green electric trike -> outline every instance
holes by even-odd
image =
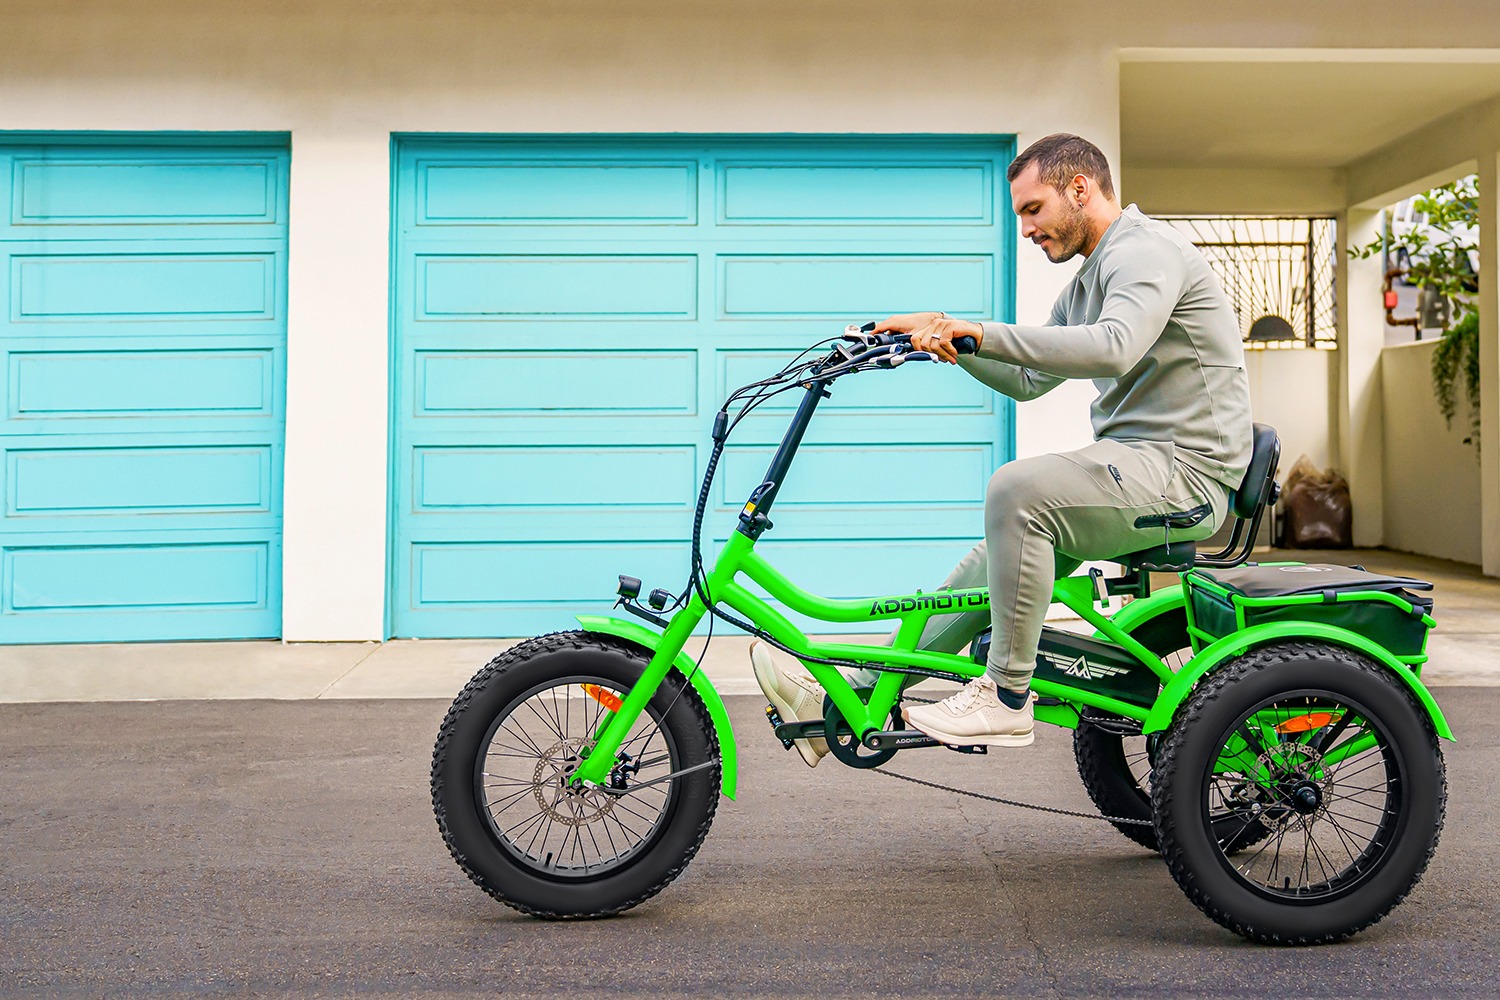
[[[1073,730],[1077,771],[1099,812],[1135,843],[1161,854],[1178,885],[1206,915],[1243,936],[1269,943],[1317,943],[1339,940],[1382,919],[1416,884],[1437,847],[1447,797],[1439,740],[1453,735],[1420,676],[1433,607],[1426,582],[1331,565],[1247,563],[1267,506],[1275,502],[1279,443],[1271,428],[1256,424],[1250,469],[1230,501],[1234,530],[1221,552],[1198,555],[1195,542],[1171,538],[1193,522],[1169,515],[1139,526],[1161,529],[1163,544],[1115,558],[1121,573],[1108,578],[1097,569],[1056,581],[1054,595],[1094,631],[1044,630],[1033,685],[1036,719]],[[795,739],[824,738],[833,757],[854,768],[878,768],[898,753],[944,746],[902,723],[903,692],[926,677],[964,682],[985,672],[988,631],[977,634],[966,656],[916,648],[930,617],[988,609],[984,588],[828,600],[797,587],[754,550],[815,410],[837,379],[931,359],[900,334],[876,334],[868,323],[812,347],[772,376],[735,391],[718,412],[693,524],[690,579],[679,594],[657,588],[642,602],[640,581],[621,576],[617,605],[633,618],[579,616],[580,629],[524,640],[483,667],[457,697],[437,735],[430,787],[439,828],[454,858],[476,885],[511,907],[543,918],[580,918],[615,914],[654,896],[683,871],[709,832],[720,794],[734,798],[738,775],[736,744],[723,701],[684,646],[706,616],[742,628],[800,661],[825,689],[824,719],[789,721],[766,709],[776,737],[789,749]],[[734,424],[771,396],[800,388],[803,396],[786,435],[711,568],[701,558],[702,526],[715,470]],[[886,642],[836,643],[812,639],[770,602],[843,632],[875,622],[895,623]],[[1152,591],[1152,573],[1180,573],[1181,582]],[[978,755],[987,747],[945,747]],[[878,680],[856,688],[853,676]]]

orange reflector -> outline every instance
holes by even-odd
[[[1276,726],[1276,731],[1283,734],[1288,733],[1306,732],[1324,727],[1340,719],[1343,713],[1314,713],[1290,719]]]
[[[582,684],[582,688],[588,695],[612,712],[616,712],[622,707],[623,701],[613,693],[593,684]]]

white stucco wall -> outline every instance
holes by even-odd
[[[1061,129],[1089,136],[1119,165],[1118,51],[1124,46],[1446,45],[1459,18],[1434,16],[1413,24],[1395,0],[1318,4],[1267,0],[1251,20],[1183,0],[1150,6],[1102,1],[1073,17],[980,0],[909,4],[886,0],[643,0],[639,2],[519,0],[273,0],[252,4],[219,0],[8,1],[0,34],[0,130],[235,130],[292,133],[290,288],[284,569],[286,639],[371,639],[384,635],[387,498],[389,167],[391,133],[1016,133],[1020,144]],[[1086,443],[1087,386],[1078,384],[1018,408],[1016,436],[1021,455]],[[1040,320],[1070,268],[1049,266],[1029,243],[1018,248],[1017,317]],[[1484,18],[1463,28],[1465,44],[1500,43],[1500,26]]]
[[[1459,409],[1451,428],[1445,425],[1432,393],[1431,360],[1437,341],[1429,340],[1385,348],[1380,358],[1383,393],[1384,449],[1387,473],[1384,479],[1384,535],[1386,547],[1477,564],[1481,559],[1481,468],[1474,447],[1462,443],[1470,429],[1460,388]]]
[[[370,639],[384,637],[387,557],[388,311],[390,153],[392,133],[1017,133],[1020,144],[1064,128],[1090,136],[1113,158],[1118,148],[1116,73],[1111,48],[1100,39],[1043,54],[1009,44],[996,13],[977,5],[941,16],[900,6],[612,4],[275,3],[256,5],[106,0],[85,5],[9,4],[0,40],[0,130],[262,131],[291,132],[287,425],[284,507],[284,637],[289,640]],[[1086,413],[1061,392],[1020,412],[1017,431],[1023,454],[1069,446],[1087,433]],[[1041,319],[1072,268],[1050,267],[1028,243],[1020,251],[1017,316]],[[950,54],[916,72],[883,66],[873,56],[913,47]],[[1077,83],[1067,90],[1038,90],[1033,81],[1042,66]]]
[[[1250,383],[1252,415],[1255,421],[1268,424],[1277,430],[1282,446],[1281,479],[1301,454],[1306,454],[1319,470],[1335,464],[1330,391],[1337,373],[1338,357],[1337,352],[1322,350],[1252,350],[1246,352],[1246,368]]]

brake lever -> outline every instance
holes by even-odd
[[[851,324],[847,325],[842,335],[843,339],[862,344],[867,348],[880,347],[909,343],[910,338],[908,334],[898,333],[874,333],[875,323],[869,322],[861,326]]]

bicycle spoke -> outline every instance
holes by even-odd
[[[614,683],[599,679],[558,684],[515,703],[507,715],[497,720],[482,757],[481,792],[493,831],[520,859],[553,877],[581,877],[617,863],[636,852],[661,825],[672,797],[671,783],[648,787],[626,800],[574,784],[567,776],[588,752],[594,734],[607,720],[610,711],[599,698],[576,694],[581,683],[597,684],[602,690],[617,694]],[[663,735],[665,753],[647,750],[661,730],[660,721],[647,711],[621,742],[621,763],[635,762],[625,772],[627,782],[641,782],[674,770],[670,740]],[[508,812],[514,822],[499,819]]]

